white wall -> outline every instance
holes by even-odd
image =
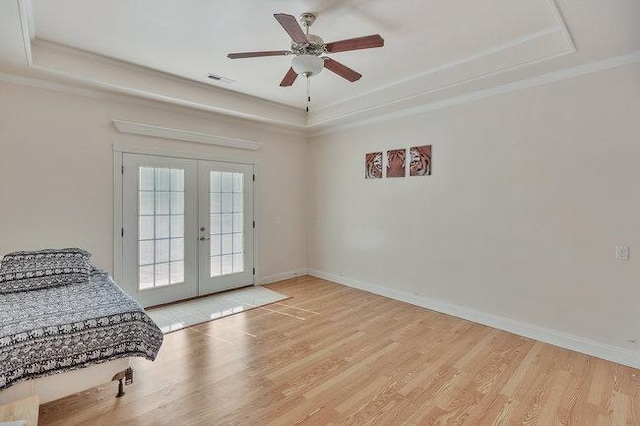
[[[305,203],[306,173],[303,166],[307,155],[307,142],[299,136],[285,134],[246,122],[140,101],[121,101],[116,97],[95,98],[17,85],[0,83],[0,255],[10,251],[48,247],[75,246],[83,247],[92,252],[94,265],[112,271],[113,264],[113,142],[230,157],[257,157],[259,161],[260,215],[257,219],[259,226],[260,250],[259,268],[262,278],[306,267],[306,218]],[[265,146],[257,152],[216,147],[200,144],[172,141],[118,133],[110,122],[115,118],[262,142]]]
[[[309,264],[314,273],[410,299],[417,297],[554,330],[637,353],[640,339],[640,68],[637,64],[452,107],[320,136],[311,140],[312,165],[309,238]],[[364,153],[425,144],[433,144],[433,176],[364,180]],[[631,261],[615,260],[615,244],[631,245]]]
[[[146,102],[100,99],[11,84],[0,84],[0,252],[51,246],[82,246],[94,253],[94,264],[111,271],[113,262],[113,142],[235,157],[256,155],[260,162],[260,268],[263,277],[308,267],[347,283],[359,283],[409,299],[413,296],[562,332],[636,354],[640,340],[640,225],[640,66],[636,64],[462,105],[317,137],[308,144],[302,138],[245,122]],[[363,179],[363,161],[366,152],[426,144],[433,144],[433,177],[369,180]],[[110,123],[115,118],[265,142],[258,153],[121,134]],[[615,244],[631,245],[631,261],[614,260]]]

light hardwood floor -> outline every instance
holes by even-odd
[[[156,362],[134,361],[135,381],[122,399],[115,399],[116,383],[42,406],[40,416],[42,425],[233,425],[344,424],[569,425],[640,425],[640,371],[315,278],[303,277],[267,286],[272,289],[290,295],[292,299],[168,334]]]

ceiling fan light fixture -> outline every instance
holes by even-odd
[[[296,73],[296,74],[301,75],[308,77],[315,75],[321,72],[324,67],[324,60],[319,57],[314,55],[305,54],[297,56],[292,59],[291,66]]]
[[[325,68],[352,83],[357,81],[362,77],[360,73],[329,57],[323,57],[324,54],[382,47],[384,46],[384,40],[379,34],[375,34],[325,43],[321,37],[309,33],[309,28],[314,22],[316,18],[315,14],[307,12],[300,15],[300,25],[294,16],[284,13],[277,13],[273,15],[276,20],[287,33],[291,39],[290,50],[260,51],[228,53],[227,58],[232,59],[277,56],[295,55],[291,62],[291,66],[280,83],[280,87],[289,87],[293,85],[299,74],[306,77],[307,94],[306,99],[307,104],[305,109],[308,113],[311,100],[310,91],[311,80],[307,78],[318,74]]]

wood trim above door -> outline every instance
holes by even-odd
[[[113,142],[113,151],[116,153],[126,153],[150,155],[170,157],[187,159],[234,163],[243,164],[259,164],[259,159],[252,157],[233,157],[223,156],[216,154],[212,154],[209,149],[203,149],[186,151],[145,146],[141,146],[137,144],[118,142]]]
[[[191,131],[187,130],[167,128],[154,125],[127,121],[123,120],[112,120],[112,122],[119,132],[124,133],[155,137],[213,145],[250,150],[257,150],[264,146],[262,142],[251,141]]]

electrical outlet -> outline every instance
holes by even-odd
[[[629,246],[616,246],[616,259],[621,260],[629,260]]]

